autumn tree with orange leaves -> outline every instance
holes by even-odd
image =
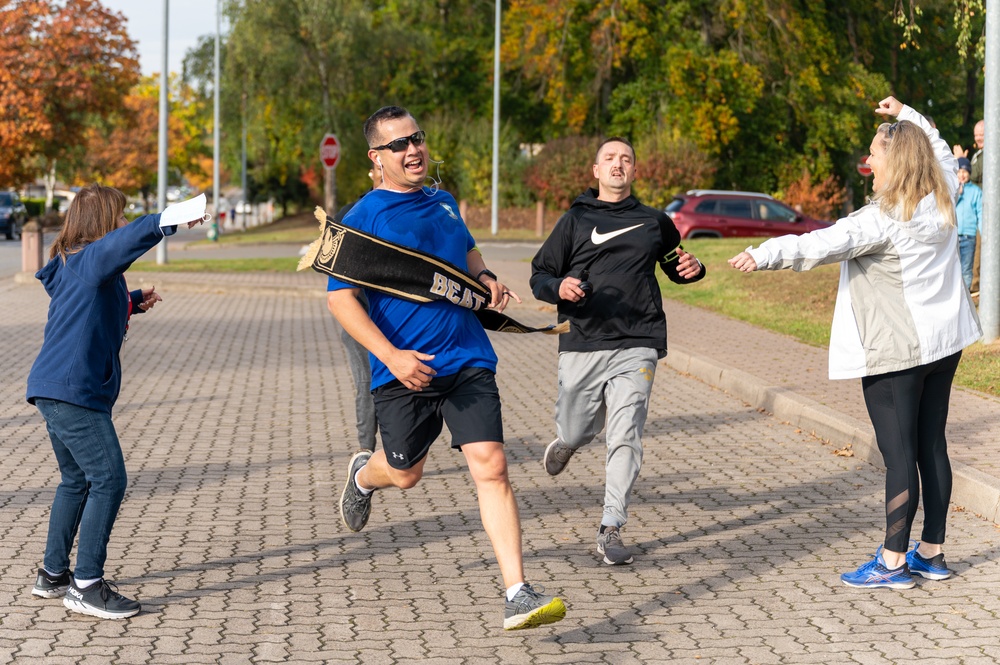
[[[131,194],[136,193],[142,196],[148,210],[157,184],[158,166],[159,77],[144,77],[124,98],[122,112],[96,122],[88,127],[86,147],[75,184],[96,179]],[[169,82],[171,90],[168,120],[168,170],[183,175],[196,189],[207,188],[211,185],[211,148],[205,139],[211,128],[205,124],[204,118],[208,113],[204,100],[196,96],[192,88],[175,76],[171,76]]]
[[[123,15],[105,8],[98,0],[67,0],[64,4],[37,0],[9,0],[0,6],[0,87],[4,108],[0,115],[0,145],[5,151],[0,177],[8,185],[22,184],[38,173],[44,176],[47,192],[47,206],[51,205],[52,193],[58,174],[70,178],[78,165],[82,163],[90,129],[96,121],[124,112],[124,97],[139,78],[139,67],[134,43],[127,34]]]
[[[45,9],[45,2],[33,1],[0,5],[0,77],[0,150],[0,186],[21,184],[32,177],[30,160],[51,130],[50,125],[43,113],[44,97],[37,83],[39,74],[32,53],[30,36],[36,24],[35,17]]]

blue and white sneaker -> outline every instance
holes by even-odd
[[[858,588],[878,588],[882,587],[900,589],[907,589],[915,587],[915,582],[906,563],[896,569],[888,569],[881,555],[882,546],[880,545],[873,559],[859,567],[856,571],[842,574],[841,579],[845,585]]]
[[[930,580],[942,580],[947,579],[952,576],[953,572],[948,568],[943,556],[945,554],[941,553],[929,559],[925,558],[919,554],[918,549],[919,543],[916,543],[911,551],[907,552],[906,559],[907,564],[912,574],[917,575]]]

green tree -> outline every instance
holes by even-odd
[[[961,59],[963,33],[973,51],[981,42],[977,0],[847,0],[808,3],[775,0],[509,0],[504,11],[502,111],[503,118],[502,191],[523,195],[510,185],[524,167],[519,146],[581,135],[628,135],[636,145],[650,176],[636,186],[647,201],[662,202],[676,189],[705,184],[770,192],[845,184],[859,197],[861,183],[853,168],[878,122],[871,110],[889,92],[933,116],[959,139],[979,116],[983,73],[973,58]],[[252,178],[259,182],[318,181],[317,142],[326,131],[335,131],[343,144],[338,186],[344,201],[369,188],[367,149],[360,127],[369,113],[386,104],[406,105],[429,133],[432,156],[445,162],[431,173],[457,195],[479,203],[487,195],[492,146],[487,129],[492,109],[493,3],[480,0],[393,0],[376,4],[363,0],[232,0],[225,6],[233,28],[226,41],[222,83],[224,160],[230,167],[238,163],[242,127],[246,125]],[[191,61],[195,88],[207,94],[211,60],[207,41]],[[893,19],[919,3],[919,40]],[[550,187],[534,180],[534,192],[549,196]]]

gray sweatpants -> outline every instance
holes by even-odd
[[[641,438],[648,411],[648,407],[658,356],[657,350],[650,348],[632,348],[619,350],[560,353],[558,367],[559,390],[556,405],[556,419],[557,435],[561,442],[575,450],[589,443],[606,426],[607,431],[606,486],[602,525],[622,527],[626,522],[631,491],[640,471],[643,452]]]
[[[371,392],[371,370],[369,352],[341,327],[341,338],[346,350],[355,390],[355,398],[356,416],[359,446],[363,449],[375,452],[377,425],[373,398]],[[357,300],[368,310],[368,302],[362,291]]]

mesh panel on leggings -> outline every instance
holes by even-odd
[[[907,513],[909,498],[909,491],[905,490],[886,503],[886,519],[887,526],[886,533],[886,541],[888,541],[894,536],[906,529],[908,524]]]

